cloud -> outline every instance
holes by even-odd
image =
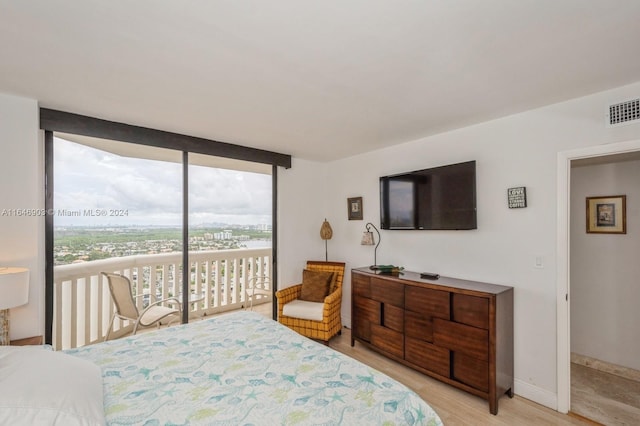
[[[83,215],[69,217],[58,214],[54,219],[55,226],[86,225],[155,225],[180,226],[182,222],[182,164],[124,157],[56,138],[54,146],[54,206],[56,210],[84,211],[93,209],[122,210],[127,212],[127,216],[90,217]],[[192,165],[189,169],[189,220],[192,225],[216,222],[235,224],[248,224],[271,223],[271,175],[210,168]]]
[[[215,169],[199,166],[190,166],[190,192],[189,201],[192,212],[206,212],[224,215],[270,215],[271,209],[271,177],[255,173],[239,172],[222,169]]]

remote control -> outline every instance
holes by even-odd
[[[420,276],[423,279],[429,279],[436,280],[439,278],[439,274],[431,273],[421,273]]]

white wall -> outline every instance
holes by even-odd
[[[28,304],[10,310],[10,340],[24,338],[43,334],[44,326],[44,216],[18,216],[14,209],[40,209],[44,208],[43,165],[43,145],[40,140],[38,106],[37,101],[0,94],[0,266],[18,266],[30,268],[30,288]]]
[[[332,217],[327,217],[325,205],[326,181],[325,177],[326,169],[325,164],[292,158],[292,169],[278,169],[278,243],[280,249],[278,253],[278,274],[279,288],[289,287],[302,281],[302,271],[307,260],[325,260],[325,243],[320,237],[320,229],[325,218],[333,225]],[[327,245],[328,249],[329,260],[339,260],[334,257],[334,241],[330,240]]]
[[[572,168],[571,179],[571,352],[640,370],[640,340],[637,335],[640,322],[640,286],[637,281],[640,276],[640,160]],[[627,195],[627,234],[587,234],[585,228],[585,197],[615,195]]]
[[[640,93],[640,83],[631,85],[392,147],[329,163],[326,172],[317,178],[327,180],[325,212],[335,233],[331,242],[335,259],[345,260],[349,268],[373,264],[373,247],[360,245],[360,237],[367,220],[379,225],[379,197],[378,178],[383,175],[470,160],[477,160],[478,229],[471,231],[382,231],[382,242],[378,251],[378,263],[401,265],[410,270],[436,272],[444,275],[515,286],[515,359],[516,393],[553,408],[557,407],[556,366],[556,234],[556,168],[558,152],[572,149],[640,138],[640,125],[608,128],[604,125],[605,106],[612,102],[629,99]],[[291,212],[283,214],[281,222],[310,228],[309,237],[319,241],[317,234],[322,214],[310,218]],[[506,190],[516,186],[527,186],[528,207],[524,209],[508,209]],[[364,221],[347,221],[346,198],[364,196]],[[280,243],[280,258],[295,255],[300,243],[299,239],[281,238]],[[350,324],[350,280],[347,276],[342,310],[344,323]],[[310,203],[320,208],[316,194],[295,194],[298,203]],[[295,181],[308,175],[294,166],[284,179]],[[542,257],[543,268],[535,268],[535,257]],[[281,191],[280,196],[285,198],[291,195]]]

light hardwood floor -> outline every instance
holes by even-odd
[[[330,347],[362,362],[384,373],[409,387],[431,405],[447,426],[498,425],[506,426],[523,425],[588,425],[593,423],[566,415],[557,412],[518,396],[511,399],[505,395],[499,401],[499,410],[497,415],[491,415],[487,401],[447,385],[386,358],[356,342],[354,347],[350,347],[350,330],[345,328],[340,336],[334,337],[330,343]],[[265,304],[254,307],[254,311],[271,318],[271,304]]]
[[[640,382],[581,365],[571,363],[571,410],[576,413],[605,425],[616,426],[636,425],[640,424]]]

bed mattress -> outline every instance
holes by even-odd
[[[92,361],[101,368],[104,381],[104,408],[107,423],[113,425],[174,425],[193,424],[226,425],[442,425],[440,419],[431,407],[409,388],[368,366],[332,349],[302,336],[283,326],[256,313],[240,311],[204,320],[67,351],[71,355]]]

